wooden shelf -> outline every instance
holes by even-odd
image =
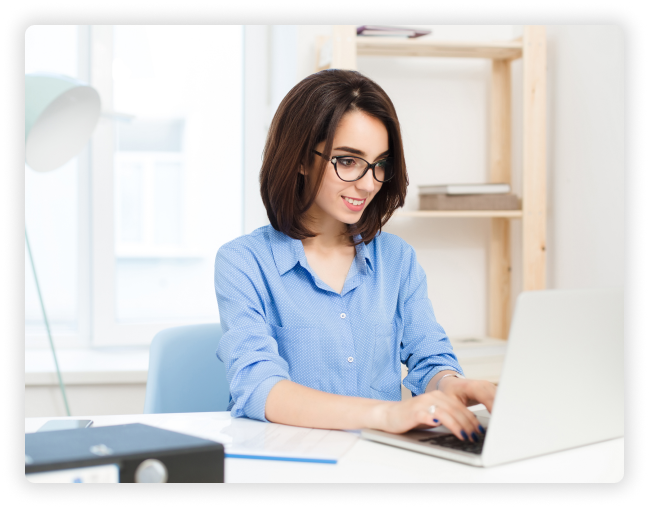
[[[511,183],[512,161],[512,60],[523,59],[522,71],[521,96],[523,114],[522,137],[521,199],[525,207],[525,213],[521,210],[473,210],[397,211],[393,217],[429,218],[487,218],[491,222],[488,249],[488,336],[505,339],[509,332],[512,284],[511,219],[520,219],[522,234],[519,243],[522,261],[522,290],[527,291],[544,289],[546,284],[546,122],[547,55],[545,27],[541,26],[524,26],[522,37],[512,40],[490,41],[443,41],[427,36],[413,39],[357,36],[355,25],[333,25],[331,36],[321,36],[316,42],[316,59],[315,72],[329,68],[357,70],[358,56],[487,58],[491,61],[489,148],[489,181]],[[485,376],[484,372],[475,371],[475,375]]]
[[[417,210],[415,211],[397,211],[393,217],[407,217],[430,218],[444,218],[448,217],[465,218],[522,218],[523,215],[522,210],[439,210],[421,211]]]
[[[447,57],[500,59],[509,60],[521,58],[523,45],[522,40],[484,42],[442,41],[424,37],[413,39],[408,39],[381,37],[365,37],[360,36],[356,37],[357,56],[403,56]]]

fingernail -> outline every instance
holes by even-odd
[[[438,419],[434,419],[432,420],[436,423],[439,423],[439,420]]]
[[[481,426],[483,425],[479,425],[478,427],[481,433],[484,434],[485,434],[485,429]]]
[[[463,429],[461,432],[461,436],[462,435],[464,439],[468,439],[468,437],[465,431]]]
[[[471,434],[473,441],[477,443],[478,441],[478,437],[476,433],[474,432],[471,433]]]

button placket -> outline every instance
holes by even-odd
[[[349,322],[348,320],[345,324],[345,327],[349,332],[351,335],[351,331]],[[347,358],[347,362],[349,363],[353,363],[354,361],[354,357],[352,356],[348,356]],[[347,317],[347,313],[343,312],[341,312],[340,315],[340,319],[346,319]]]

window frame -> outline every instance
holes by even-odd
[[[90,149],[92,162],[90,171],[92,183],[90,193],[92,203],[91,230],[102,234],[91,234],[91,277],[92,283],[90,344],[97,347],[110,346],[136,346],[149,345],[155,334],[166,328],[201,322],[195,320],[146,323],[119,323],[116,318],[115,207],[114,157],[116,144],[114,122],[120,120],[120,114],[114,112],[112,74],[105,71],[112,68],[114,32],[112,25],[92,26],[91,62],[90,82],[97,90],[102,98],[102,108],[104,112],[94,132]],[[244,92],[242,97],[244,105],[246,101],[246,77],[244,72],[243,78]],[[244,42],[244,67],[246,58],[246,46]],[[245,130],[245,115],[242,122]],[[242,215],[241,234],[244,220]]]

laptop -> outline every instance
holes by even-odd
[[[366,429],[361,432],[362,438],[476,466],[488,467],[624,436],[624,410],[623,325],[624,309],[622,289],[589,289],[585,290],[549,290],[522,292],[517,299],[502,371],[491,415],[485,409],[474,411],[486,431],[484,438],[478,443],[460,441],[444,427],[411,431],[404,434],[393,434],[381,431]]]

